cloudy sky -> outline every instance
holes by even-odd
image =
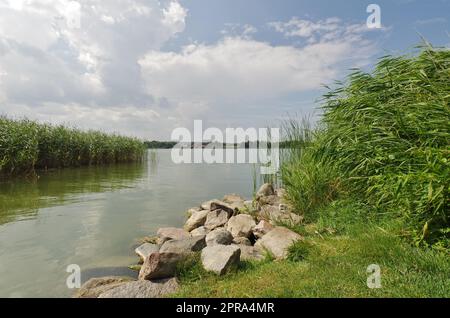
[[[410,51],[424,37],[436,46],[450,46],[450,0],[419,1],[409,0],[369,1],[357,0],[335,1],[301,0],[98,0],[0,0],[0,114],[12,117],[26,117],[46,122],[63,123],[85,129],[90,128],[132,135],[147,139],[169,140],[172,130],[177,127],[192,127],[193,119],[202,119],[207,127],[265,127],[270,124],[275,125],[288,115],[318,115],[316,101],[324,91],[322,87],[344,77],[352,67],[370,68],[379,56]],[[381,8],[381,29],[367,29],[367,5],[376,2]]]

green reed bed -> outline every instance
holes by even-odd
[[[357,70],[350,75],[345,83],[337,83],[337,87],[325,94],[323,101],[323,117],[318,128],[313,131],[302,125],[287,123],[285,129],[290,139],[297,145],[281,171],[289,198],[306,218],[316,221],[326,208],[338,200],[351,200],[363,208],[364,220],[394,220],[402,222],[400,235],[407,237],[417,244],[432,245],[439,249],[448,249],[450,230],[450,204],[449,200],[450,178],[450,50],[425,46],[416,56],[387,56],[380,59],[372,73],[367,73]]]
[[[27,119],[15,120],[0,116],[0,175],[7,176],[34,173],[36,169],[75,167],[86,165],[95,165],[138,161],[142,159],[145,149],[143,142],[137,139],[113,134],[108,134],[96,131],[82,131],[72,128],[42,124]]]

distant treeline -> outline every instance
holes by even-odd
[[[112,134],[107,134],[97,131],[81,131],[77,129],[38,123],[27,119],[19,120],[13,120],[0,116],[0,175],[4,176],[34,173],[35,169],[74,167],[85,165],[95,165],[138,161],[142,159],[145,151],[144,143],[138,139]]]
[[[144,143],[147,148],[152,149],[170,149],[179,143],[178,142],[166,141],[145,141]],[[279,143],[279,148],[285,148],[293,146],[297,146],[295,141],[284,141]],[[231,144],[222,143],[224,144],[216,143],[215,142],[215,146],[218,147],[222,144],[222,148],[233,147],[237,148],[242,146],[242,144],[235,143]],[[251,142],[245,142],[244,147],[247,149],[255,147],[259,147],[259,142],[249,143]],[[193,142],[189,143],[186,143],[186,147],[195,148],[196,144]],[[210,142],[204,142],[201,144],[203,149],[212,143]],[[270,149],[270,142],[269,147]]]

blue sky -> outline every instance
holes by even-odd
[[[388,54],[411,53],[422,35],[435,46],[450,47],[450,0],[415,1],[411,0],[372,1],[350,0],[341,1],[301,0],[83,0],[0,0],[0,114],[16,117],[25,116],[42,121],[133,135],[147,139],[168,140],[174,128],[191,127],[194,119],[202,119],[207,127],[265,127],[269,124],[276,126],[288,115],[310,115],[315,119],[319,114],[317,100],[324,91],[322,85],[344,78],[350,67],[372,68],[378,57]],[[381,7],[381,29],[368,29],[366,8],[372,2]]]

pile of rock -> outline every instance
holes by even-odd
[[[213,200],[205,202],[199,206],[188,210],[188,218],[183,229],[170,227],[158,229],[155,243],[145,243],[135,249],[141,260],[142,264],[137,281],[127,281],[122,278],[109,277],[92,279],[83,285],[77,296],[82,297],[98,297],[102,298],[119,297],[160,297],[176,291],[178,287],[178,283],[175,277],[177,265],[192,253],[200,252],[202,265],[206,270],[221,275],[238,265],[241,260],[262,260],[268,252],[277,259],[286,258],[288,247],[294,242],[303,238],[299,235],[279,224],[296,224],[302,221],[301,217],[291,212],[288,205],[282,203],[283,190],[279,188],[276,192],[270,184],[264,184],[257,193],[255,201],[247,201],[243,198],[235,194],[227,195],[221,200]]]

